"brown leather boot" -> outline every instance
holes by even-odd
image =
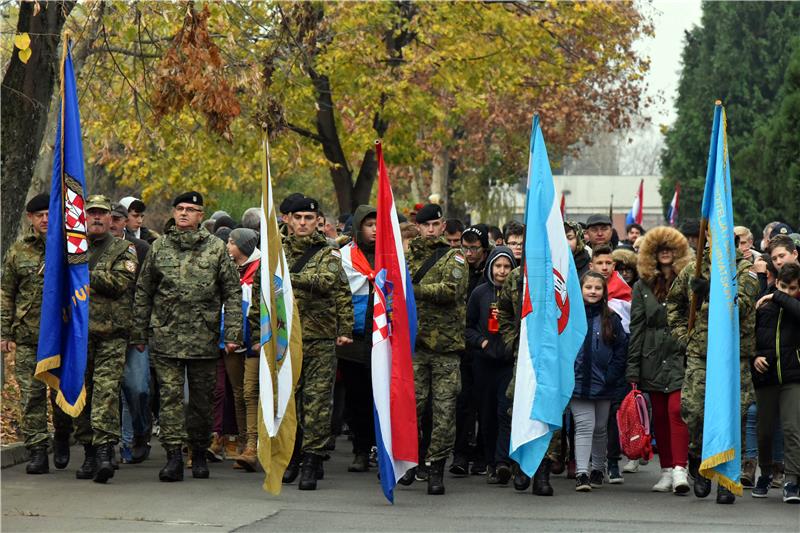
[[[236,458],[235,463],[242,469],[248,472],[256,472],[258,465],[257,451],[256,446],[248,445],[239,457]]]

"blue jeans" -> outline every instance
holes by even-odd
[[[757,422],[757,404],[753,402],[747,410],[746,431],[746,437],[745,448],[743,456],[746,459],[757,459],[758,455]],[[783,438],[783,434],[782,427],[778,418],[773,436],[772,454],[774,462],[778,463],[782,463],[784,459]]]
[[[149,389],[150,375],[149,350],[140,351],[134,346],[129,346],[127,351],[122,383],[122,441],[127,444],[132,442],[132,436],[145,436],[149,433],[150,423]]]

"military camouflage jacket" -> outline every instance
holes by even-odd
[[[516,267],[509,275],[503,285],[497,299],[499,330],[506,348],[506,353],[513,353],[516,361],[519,342],[521,309],[521,292],[520,288],[521,278],[521,267]]]
[[[45,245],[44,237],[31,233],[12,245],[7,252],[3,267],[0,294],[0,330],[3,339],[26,345],[38,345],[39,327],[41,317],[42,293],[44,277]]]
[[[687,357],[705,358],[707,353],[708,315],[708,300],[706,299],[698,310],[693,331],[689,334],[688,323],[692,295],[691,284],[695,267],[693,262],[681,271],[673,284],[667,297],[667,321],[673,335],[687,347]],[[759,288],[758,280],[750,272],[751,263],[744,259],[737,249],[737,273],[740,340],[740,359],[746,359],[755,353],[755,306]],[[701,276],[710,280],[710,262],[708,250],[705,252],[702,264]]]
[[[418,321],[417,345],[435,352],[446,352],[461,351],[465,349],[464,331],[465,327],[466,299],[468,267],[461,251],[453,248],[437,261],[414,288]],[[411,241],[409,253],[407,257],[408,266],[412,279],[438,247],[449,247],[447,240],[418,237]]]
[[[321,244],[325,246],[308,260],[300,272],[291,274],[291,280],[301,319],[303,340],[331,340],[339,336],[352,337],[353,321],[353,311],[350,291],[345,271],[342,266],[340,252],[328,245],[327,241],[322,234],[315,232],[307,237],[287,236],[284,240],[284,247],[288,264],[290,268],[303,256],[308,248],[316,244]]]
[[[110,234],[90,241],[89,246],[90,267],[94,261],[94,266],[90,269],[89,334],[107,337],[113,336],[127,338],[132,322],[133,300],[135,288],[135,279],[138,261],[134,245],[126,240],[117,238]],[[96,253],[101,255],[95,258]]]
[[[238,272],[222,241],[205,230],[181,231],[173,227],[153,243],[141,269],[137,283],[134,310],[134,321],[130,344],[149,343],[152,353],[174,358],[215,358],[219,356],[219,345],[221,308],[225,304],[226,312],[224,342],[241,344],[242,340],[242,317],[241,290]]]

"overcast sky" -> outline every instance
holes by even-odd
[[[654,23],[655,35],[651,38],[644,39],[637,43],[637,49],[644,55],[651,58],[651,67],[647,77],[649,95],[656,95],[660,92],[666,102],[649,111],[654,125],[671,124],[675,119],[674,101],[677,90],[681,65],[680,60],[684,42],[684,31],[689,29],[694,25],[699,25],[701,17],[701,0],[655,0],[651,2],[642,2],[641,8],[645,13],[650,15]]]

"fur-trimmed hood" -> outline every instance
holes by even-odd
[[[662,226],[650,229],[642,238],[643,240],[639,249],[637,267],[640,278],[650,285],[657,275],[657,252],[660,247],[668,247],[674,250],[674,259],[673,268],[676,274],[681,272],[694,258],[694,254],[689,247],[686,237],[674,228]]]

